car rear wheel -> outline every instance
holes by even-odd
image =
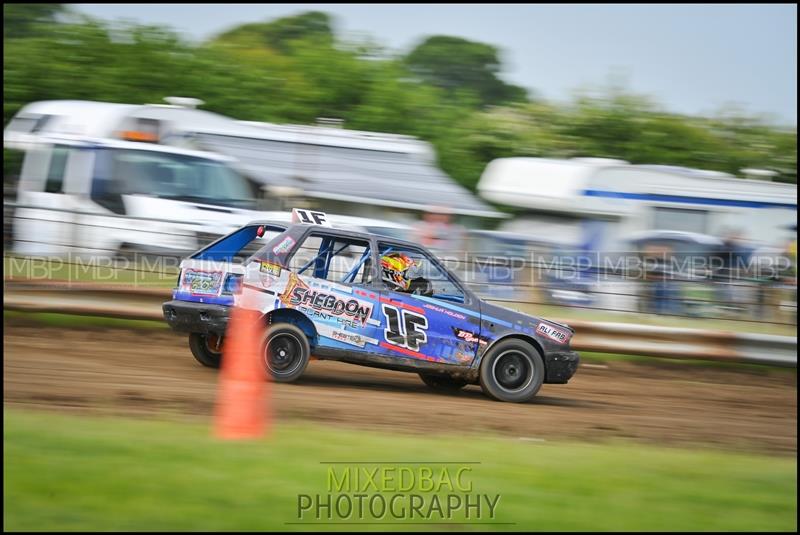
[[[483,359],[480,370],[480,381],[481,387],[485,394],[496,400],[510,402],[526,402],[535,396],[543,383],[545,372],[543,360],[538,350],[530,344],[522,340],[516,339],[501,340]]]
[[[219,368],[222,360],[222,347],[223,337],[209,333],[191,333],[189,336],[189,345],[192,353],[196,360],[204,366],[212,368]]]
[[[435,390],[445,392],[456,392],[465,386],[467,382],[463,380],[457,379],[447,375],[432,374],[426,373],[419,373],[421,380],[429,387]]]
[[[307,336],[301,329],[291,323],[277,323],[270,326],[266,331],[262,340],[261,348],[262,362],[267,373],[270,373],[275,382],[292,382],[301,376],[305,370],[310,359],[311,350]]]

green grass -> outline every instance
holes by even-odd
[[[298,494],[327,494],[327,470],[331,461],[431,462],[436,461],[475,462],[471,473],[472,493],[500,494],[496,517],[485,521],[514,523],[486,525],[386,525],[386,529],[638,530],[796,530],[796,459],[701,450],[670,449],[624,443],[593,445],[569,443],[541,443],[486,437],[432,436],[421,437],[306,425],[280,425],[269,438],[248,442],[223,443],[210,437],[208,426],[199,422],[154,421],[5,410],[4,443],[4,530],[199,530],[376,529],[375,525],[295,525]]]

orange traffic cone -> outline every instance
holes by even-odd
[[[260,343],[264,327],[258,311],[235,306],[232,310],[227,332],[223,344],[223,357],[218,386],[218,394],[215,418],[215,436],[224,439],[239,439],[258,438],[268,431],[268,414],[265,406],[267,399],[267,383],[264,370],[260,361]]]

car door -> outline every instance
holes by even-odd
[[[353,354],[353,352],[378,353],[380,325],[378,306],[379,292],[373,285],[375,274],[373,249],[369,239],[350,236],[343,232],[314,230],[306,235],[289,261],[289,270],[297,277],[290,283],[291,289],[283,305],[302,311],[314,324],[319,337],[318,347],[328,352]]]
[[[381,275],[380,308],[382,339],[379,344],[382,354],[456,365],[470,366],[482,341],[480,334],[480,314],[479,303],[439,261],[425,250],[396,242],[378,240],[379,268]],[[393,274],[385,271],[394,255],[403,255],[415,264],[407,274],[413,280],[409,288],[403,289],[390,281]],[[423,286],[424,282],[418,279],[426,279],[431,287]]]

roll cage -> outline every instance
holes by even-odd
[[[398,249],[420,252],[433,266],[442,271],[463,294],[463,304],[468,306],[479,300],[454,273],[447,269],[438,258],[425,248],[418,244],[385,236],[340,229],[321,225],[305,224],[292,224],[283,232],[264,245],[252,258],[264,261],[276,262],[286,269],[292,269],[288,266],[305,240],[312,235],[318,235],[323,237],[319,251],[314,257],[295,270],[298,274],[303,274],[313,267],[311,276],[328,280],[328,271],[331,259],[339,252],[332,249],[333,241],[361,241],[369,244],[355,265],[338,282],[346,284],[356,284],[354,278],[363,265],[368,265],[362,279],[367,279],[357,283],[379,290],[387,290],[382,284],[379,269],[380,264],[378,255],[387,253]],[[288,237],[294,241],[291,248],[284,254],[275,253],[274,249]],[[443,295],[438,298],[452,302],[452,297]],[[345,249],[350,244],[346,244],[339,249]],[[365,277],[369,271],[369,278]]]

